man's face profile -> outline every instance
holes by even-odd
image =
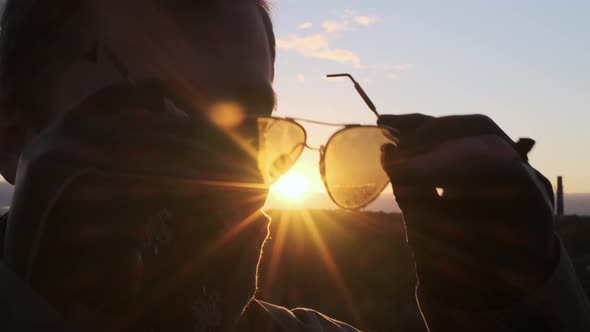
[[[209,114],[224,105],[231,105],[241,116],[250,115],[269,116],[274,108],[273,77],[273,54],[269,24],[260,6],[254,1],[149,1],[131,0],[123,2],[112,0],[89,1],[80,11],[77,20],[86,24],[83,32],[73,30],[69,45],[67,35],[58,45],[68,48],[68,53],[83,53],[94,43],[98,42],[111,50],[134,79],[163,81],[184,96],[191,96],[193,108],[183,108],[184,113],[199,112]],[[202,291],[202,296],[220,298],[221,314],[225,320],[232,321],[248,301],[255,291],[256,268],[260,247],[266,237],[268,223],[257,211],[264,205],[265,194],[229,189],[204,188],[201,202],[195,202],[195,207],[202,208],[193,225],[195,252],[196,257],[202,242],[212,242],[212,238],[218,237],[224,241],[200,270],[204,278],[196,277],[193,286]],[[48,120],[74,108],[98,90],[117,83],[123,79],[112,62],[100,59],[94,63],[81,60],[68,64],[50,64],[33,84],[45,87],[43,101],[47,106]],[[210,169],[202,169],[200,173],[206,177]],[[191,268],[181,271],[170,271],[170,273],[187,273]],[[171,234],[172,242],[180,236]],[[170,303],[169,311],[175,308],[174,303]],[[199,158],[212,158],[205,154]]]

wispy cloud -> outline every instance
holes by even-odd
[[[324,20],[321,25],[323,31],[313,34],[290,34],[283,38],[277,38],[277,48],[288,51],[294,51],[304,56],[338,62],[351,64],[356,67],[361,67],[361,59],[354,51],[342,48],[335,47],[331,45],[333,35],[350,31],[354,31],[356,27],[364,27],[377,22],[377,16],[360,15],[356,12],[345,8],[339,18]],[[312,28],[314,26],[312,22],[305,22],[298,25],[298,29],[303,30]]]
[[[377,22],[377,17],[375,16],[369,16],[359,15],[361,16],[357,16],[353,17],[354,22],[363,26],[368,26],[373,24]]]
[[[309,22],[303,22],[305,23],[301,23],[298,27],[300,29],[308,29],[313,27],[313,23]]]
[[[277,47],[281,49],[301,51],[303,54],[303,51],[309,51],[321,49],[328,47],[328,43],[326,39],[323,35],[319,34],[300,36],[297,34],[290,34],[286,38],[277,40]]]
[[[348,21],[339,22],[335,21],[330,21],[328,20],[323,22],[322,26],[326,32],[331,33],[343,32],[344,31],[350,30],[349,23]]]
[[[378,20],[377,16],[373,15],[364,15],[350,9],[344,9],[342,17],[344,21],[351,22],[354,24],[364,26],[368,26],[376,23]]]
[[[341,63],[350,63],[356,66],[359,66],[361,62],[360,57],[355,53],[349,50],[331,47],[325,36],[321,34],[317,34],[304,36],[300,36],[296,34],[291,34],[286,38],[277,40],[277,48],[285,50],[292,50],[297,52],[302,55],[315,58],[333,61]]]
[[[340,20],[325,20],[322,25],[325,32],[330,33],[336,33],[346,31],[353,31],[355,25],[360,26],[368,26],[377,23],[377,16],[360,15],[356,12],[349,9],[345,9],[342,14]]]

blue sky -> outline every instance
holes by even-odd
[[[375,119],[358,96],[349,82],[323,80],[324,73],[350,72],[361,82],[382,113],[422,113],[436,115],[482,113],[494,118],[512,137],[532,137],[539,143],[531,155],[532,163],[552,180],[558,175],[565,175],[567,192],[590,192],[589,120],[590,88],[590,1],[463,1],[321,0],[276,0],[274,7],[274,19],[279,48],[278,52],[276,86],[279,102],[277,116],[295,116],[335,122],[374,123]],[[333,129],[308,126],[310,130],[310,139],[315,145],[325,141]],[[314,154],[308,153],[295,171],[317,174]]]

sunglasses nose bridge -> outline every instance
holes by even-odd
[[[304,144],[305,148],[306,148],[313,151],[317,151],[321,152],[321,148],[322,150],[323,146],[316,147],[308,145],[307,142]]]
[[[318,148],[319,154],[320,152],[319,165],[319,169],[322,181],[323,182],[326,189],[328,192],[328,187],[326,181],[325,173],[326,169],[325,166],[325,147],[326,146],[322,145]]]

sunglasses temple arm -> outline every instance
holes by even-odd
[[[366,93],[358,82],[354,79],[352,75],[348,74],[331,74],[326,76],[329,78],[338,77],[347,77],[352,80],[353,83],[355,88],[361,97],[362,97],[366,104],[373,113],[378,117],[380,117],[380,114],[378,112],[376,107],[370,98]]]
[[[94,63],[99,63],[102,56],[105,56],[110,63],[114,66],[120,76],[133,86],[137,85],[135,81],[121,60],[112,50],[101,43],[96,41],[90,51],[86,54],[86,59]]]

